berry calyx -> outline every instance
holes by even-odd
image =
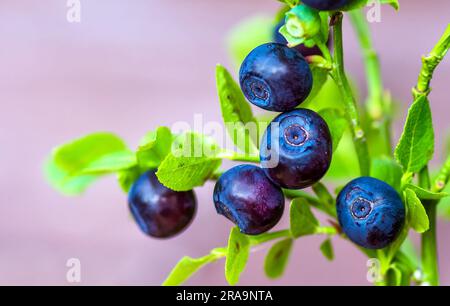
[[[305,45],[306,44],[301,44],[294,47],[297,51],[298,51],[305,57],[316,55],[322,55],[322,53],[319,47],[315,46],[314,46],[310,48]],[[285,21],[283,20],[278,23],[274,29],[273,36],[273,41],[276,43],[287,45],[289,43],[288,42],[284,36],[279,32],[281,27],[285,26]]]

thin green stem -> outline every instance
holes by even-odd
[[[380,152],[387,155],[391,155],[392,151],[391,134],[390,102],[385,99],[381,70],[378,56],[374,48],[369,27],[365,17],[362,11],[355,10],[349,13],[350,20],[356,33],[363,54],[368,90],[368,97],[366,103],[367,112],[371,120],[371,127],[373,136],[380,140],[375,143],[382,143],[383,145]]]
[[[364,59],[364,63],[366,67],[366,74],[368,85],[368,93],[369,97],[368,101],[370,104],[370,115],[375,119],[380,119],[384,113],[383,96],[383,84],[380,67],[378,56],[375,50],[374,50],[369,28],[365,18],[362,12],[356,10],[349,13],[350,20],[356,33],[360,45],[363,52]]]
[[[334,235],[338,234],[338,232],[336,228],[331,226],[326,226],[328,227],[318,227],[316,230],[316,234],[330,235]]]
[[[301,197],[301,198],[305,198],[311,205],[315,206],[321,204],[321,200],[308,193],[302,190],[295,190],[287,189],[283,189],[284,195],[289,199],[293,199]]]
[[[421,95],[428,95],[430,91],[430,83],[434,72],[436,68],[445,56],[450,48],[450,23],[446,29],[444,33],[429,55],[422,58],[422,63],[423,63],[421,71],[419,75],[418,82],[416,87],[413,91],[415,98]]]
[[[319,182],[312,186],[312,189],[316,195],[320,200],[322,204],[323,210],[324,210],[331,216],[332,216],[336,217],[337,215],[336,211],[335,200],[331,193],[330,193],[325,185]]]
[[[437,205],[436,201],[426,201],[424,204],[426,212],[428,216],[430,221],[430,225],[429,230],[422,234],[422,242],[421,244],[422,256],[423,282],[430,285],[435,286],[439,286],[439,274],[438,257],[436,227],[437,214],[436,213],[437,209]]]
[[[432,187],[432,191],[435,192],[442,192],[448,183],[450,178],[450,156],[449,156],[442,167],[437,176]]]
[[[252,246],[260,245],[261,244],[275,240],[283,238],[287,238],[291,237],[291,232],[288,228],[284,230],[276,231],[256,236],[249,236],[250,241]]]
[[[333,218],[336,218],[337,214],[336,215],[336,210],[334,206],[330,206],[328,202],[323,202],[321,198],[317,198],[303,191],[299,190],[290,190],[284,189],[286,190],[283,190],[285,196],[290,199],[301,198],[303,198],[307,200],[309,204]]]
[[[333,30],[334,48],[334,67],[331,74],[341,92],[344,102],[347,116],[352,132],[353,140],[358,157],[361,175],[366,176],[370,175],[370,160],[369,153],[364,131],[361,126],[360,122],[360,118],[357,107],[356,101],[346,75],[344,67],[343,42],[342,29],[342,21],[343,17],[342,13],[337,13],[332,17],[334,24]]]
[[[233,161],[247,162],[254,163],[258,163],[261,161],[260,160],[259,156],[255,155],[242,154],[233,152],[224,151],[218,155],[218,158],[227,159]]]
[[[328,63],[332,63],[332,57],[328,47],[324,42],[319,39],[318,39],[314,41],[321,51],[323,56]]]
[[[424,201],[424,206],[429,218],[430,226],[429,230],[422,234],[421,250],[422,252],[422,267],[424,275],[423,281],[431,285],[439,285],[438,255],[436,233],[436,225],[437,221],[436,210],[439,201]],[[447,53],[450,48],[450,23],[441,38],[429,54],[422,59],[422,67],[419,75],[417,84],[413,91],[414,100],[424,96],[428,96],[431,90],[430,85],[435,70]],[[431,185],[428,167],[425,167],[419,174],[419,185],[423,188],[430,189]],[[444,188],[448,177],[450,165],[446,164],[438,177],[440,181],[436,182],[433,188]]]
[[[439,285],[438,253],[437,250],[436,227],[436,220],[437,222],[436,213],[437,201],[422,201],[430,222],[429,230],[422,234],[422,241],[421,246],[422,256],[423,282],[427,284],[435,286]],[[429,171],[427,165],[419,172],[419,186],[425,189],[429,190],[431,186]]]

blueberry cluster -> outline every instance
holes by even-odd
[[[262,138],[260,149],[261,166],[249,165],[240,165],[230,169],[221,176],[215,185],[213,199],[217,213],[224,216],[238,226],[241,232],[250,235],[256,235],[266,232],[276,225],[282,217],[285,205],[285,200],[282,188],[289,189],[301,189],[309,187],[318,182],[328,171],[332,158],[332,141],[329,127],[323,118],[314,111],[298,107],[310,94],[313,84],[313,76],[305,56],[322,54],[317,48],[308,48],[302,45],[290,49],[286,41],[278,32],[283,22],[276,26],[274,34],[274,42],[261,45],[250,52],[241,65],[239,79],[242,91],[249,102],[268,111],[282,112],[268,126]],[[373,249],[384,248],[397,238],[405,222],[405,208],[397,192],[387,184],[371,177],[362,177],[349,182],[338,195],[336,208],[339,222],[344,232],[350,240],[363,247]],[[141,176],[134,184],[129,193],[129,204],[132,214],[142,231],[152,237],[163,238],[171,237],[183,231],[193,219],[196,209],[196,199],[193,191],[183,192],[176,192],[165,187],[158,181],[154,171],[149,171]],[[334,10],[348,4],[352,0],[303,0],[304,4],[319,10]]]
[[[243,233],[253,235],[264,233],[277,224],[283,214],[284,200],[282,189],[302,189],[312,186],[324,176],[330,167],[332,156],[332,141],[328,125],[320,115],[311,110],[297,107],[310,95],[313,84],[312,73],[305,56],[322,55],[318,47],[308,48],[302,44],[290,49],[283,36],[279,34],[279,30],[284,24],[283,20],[274,30],[274,42],[261,45],[253,50],[245,59],[240,68],[239,79],[242,91],[249,102],[265,110],[281,112],[268,126],[261,141],[260,152],[261,167],[246,165],[237,166],[224,173],[216,184],[214,192],[214,201],[217,212],[236,224]],[[371,177],[361,177],[347,184],[337,197],[337,212],[340,225],[350,240],[363,247],[373,249],[384,248],[397,238],[405,222],[405,208],[397,192],[387,184]],[[319,10],[336,10],[351,2],[346,0],[335,1],[319,0],[310,0],[303,3]]]
[[[297,107],[306,99],[311,91],[313,83],[311,70],[300,48],[289,48],[285,42],[279,43],[274,42],[262,45],[256,48],[246,57],[241,66],[239,77],[241,88],[246,98],[253,104],[266,110],[281,112],[268,126],[261,141],[260,152],[261,167],[246,165],[237,166],[224,173],[217,182],[214,192],[214,201],[217,212],[235,223],[243,233],[254,235],[266,232],[277,224],[283,213],[285,202],[282,188],[293,189],[300,189],[308,187],[319,181],[325,174],[330,166],[332,154],[332,144],[330,132],[327,123],[314,111]]]

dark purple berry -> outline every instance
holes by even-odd
[[[308,187],[319,181],[326,173],[331,163],[332,155],[332,142],[330,132],[327,124],[316,112],[306,109],[297,109],[290,112],[283,113],[275,118],[269,125],[264,135],[261,143],[260,152],[261,164],[267,176],[274,182],[283,188],[292,189],[300,189]]]
[[[136,222],[141,230],[146,234],[152,237],[159,238],[167,238],[175,236],[184,230],[191,222],[196,212],[196,199],[193,191],[179,192],[174,191],[162,185],[158,180],[154,170],[145,173],[134,183],[129,192],[129,199],[128,201],[130,210]]]
[[[312,88],[312,75],[311,70],[307,62],[301,53],[294,49],[289,48],[285,45],[276,43],[268,43],[255,48],[245,59],[240,69],[240,83],[243,93],[250,102],[257,106],[267,110],[282,112],[294,109],[307,98]]]
[[[213,196],[215,205],[217,212],[230,220],[238,226],[241,232],[250,235],[257,235],[266,232],[276,225],[280,219],[283,213],[285,200],[281,189],[270,181],[265,175],[261,168],[251,165],[241,165],[233,168],[224,173],[216,183]]]
[[[349,4],[355,0],[302,0],[303,3],[309,6],[318,10],[325,11],[334,10],[338,10]]]
[[[400,197],[394,188],[384,182],[374,178],[368,177],[360,177],[347,184],[339,194],[337,200],[337,212],[339,222],[343,230],[350,240],[363,247],[370,249],[380,249],[387,246],[397,239],[401,231],[405,221],[405,208]]]

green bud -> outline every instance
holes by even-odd
[[[320,33],[321,25],[321,19],[318,11],[305,5],[301,4],[296,6],[286,13],[285,25],[280,29],[280,33],[284,35],[288,41],[290,45],[297,45],[305,42],[306,41],[311,40]]]

